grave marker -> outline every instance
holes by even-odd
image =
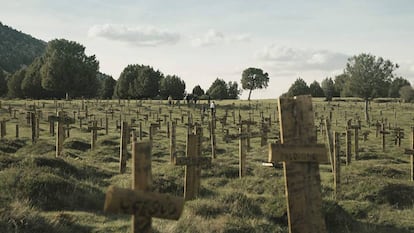
[[[128,123],[124,121],[122,121],[121,126],[121,131],[120,146],[120,150],[119,169],[120,174],[125,173],[126,167],[126,160],[128,152],[127,149],[128,139],[126,138],[129,138],[129,130]]]
[[[322,233],[327,232],[324,217],[321,210],[322,206],[319,166],[320,162],[329,162],[327,151],[324,145],[316,144],[316,137],[313,132],[314,124],[312,109],[312,101],[310,96],[300,96],[293,98],[280,98],[278,103],[281,141],[282,144],[269,144],[269,162],[275,163],[279,162],[283,162],[285,178],[285,185],[287,202],[289,233]]]
[[[193,200],[198,196],[200,188],[201,167],[204,165],[211,165],[211,158],[207,157],[201,157],[201,134],[194,134],[190,133],[192,134],[187,134],[187,140],[186,157],[175,157],[175,165],[185,165],[185,177],[184,196],[185,200]]]
[[[410,149],[405,149],[404,155],[405,154],[410,155],[410,165],[411,169],[410,180],[413,181],[414,181],[414,127],[411,127],[411,144]]]

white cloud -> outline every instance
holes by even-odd
[[[326,50],[321,50],[301,49],[295,48],[281,47],[274,44],[266,47],[259,51],[255,53],[256,58],[266,62],[269,66],[270,63],[272,67],[277,68],[283,69],[285,72],[290,71],[317,70],[325,71],[329,71],[341,69],[345,68],[347,60],[350,56],[342,53],[337,52],[333,52]]]
[[[135,27],[123,25],[111,24],[104,24],[102,25],[94,25],[89,29],[88,34],[91,37],[100,37],[111,40],[125,42],[138,46],[155,46],[163,44],[173,44],[177,42],[180,38],[179,34],[165,30],[160,29],[153,27],[148,26],[144,27]]]
[[[209,46],[221,43],[245,42],[246,42],[250,40],[250,36],[246,34],[230,35],[226,35],[213,29],[209,29],[203,36],[193,38],[191,41],[192,46],[197,47],[202,47]]]

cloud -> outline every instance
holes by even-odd
[[[211,46],[217,44],[224,43],[245,42],[250,41],[250,36],[246,34],[230,35],[226,35],[213,29],[209,29],[203,36],[193,38],[191,41],[192,46],[197,47],[202,47]]]
[[[180,38],[179,34],[165,30],[160,29],[153,27],[135,27],[123,25],[111,24],[104,24],[102,25],[95,25],[91,27],[88,31],[88,36],[93,37],[99,37],[115,41],[119,41],[124,42],[138,46],[155,46],[163,44],[173,44],[177,42]]]
[[[325,50],[299,49],[297,48],[281,47],[274,44],[268,46],[257,52],[256,51],[255,57],[269,65],[275,68],[279,68],[285,70],[285,72],[292,71],[317,70],[326,71],[331,71],[345,68],[347,60],[350,56],[342,53]]]

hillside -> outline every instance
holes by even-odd
[[[128,146],[126,173],[119,173],[120,138],[119,119],[123,119],[135,129],[137,134],[142,130],[142,142],[148,141],[151,131],[153,143],[151,157],[152,191],[181,197],[184,193],[185,168],[170,163],[170,141],[167,125],[174,119],[176,123],[175,152],[177,157],[185,156],[189,121],[197,122],[203,129],[200,154],[205,157],[210,157],[212,152],[208,129],[209,125],[208,112],[204,114],[200,110],[201,104],[196,108],[184,105],[171,107],[164,101],[132,101],[96,100],[83,102],[79,100],[61,101],[3,100],[0,117],[7,119],[5,134],[2,139],[0,129],[0,232],[38,233],[42,232],[117,233],[131,232],[131,217],[126,215],[103,213],[106,189],[111,185],[127,188],[132,185],[132,148]],[[352,142],[352,162],[346,164],[347,152],[345,132],[348,120],[355,126],[363,112],[363,102],[345,101],[327,102],[315,99],[313,103],[315,125],[319,127],[317,138],[319,143],[324,143],[327,139],[321,119],[332,115],[332,130],[341,134],[336,152],[340,158],[340,187],[335,195],[333,175],[329,164],[320,164],[322,207],[328,233],[414,233],[414,188],[411,180],[410,157],[404,153],[405,148],[411,148],[411,128],[414,105],[407,103],[372,103],[370,113],[373,120],[371,125],[360,121],[358,137],[359,147],[355,147],[353,133]],[[288,224],[284,173],[280,163],[274,168],[262,166],[262,162],[268,161],[268,145],[261,145],[261,138],[256,136],[262,126],[262,119],[269,122],[268,142],[275,142],[280,135],[276,100],[248,101],[217,101],[216,156],[211,165],[203,165],[200,172],[201,184],[198,198],[185,202],[183,214],[178,221],[153,218],[153,233],[261,233],[265,232],[288,233]],[[70,116],[78,114],[75,123],[68,126],[70,132],[64,142],[60,157],[56,158],[56,136],[51,133],[47,115],[55,115],[59,105]],[[251,127],[251,145],[246,157],[245,177],[239,178],[239,140],[237,136],[239,125],[236,120],[236,115],[240,115],[242,120],[250,119],[258,124]],[[39,120],[38,139],[32,143],[32,127],[25,118],[28,106],[38,106]],[[108,122],[108,131],[98,130],[93,150],[86,119],[95,120],[100,129]],[[405,134],[400,147],[394,143],[396,125],[404,130]],[[376,120],[383,122],[384,129],[388,134],[379,135]],[[7,111],[9,105],[16,113],[16,118]],[[16,125],[21,127],[16,139]],[[160,124],[158,128],[150,126],[156,122]]]
[[[37,39],[27,34],[23,33],[3,24],[0,21],[0,69],[12,74],[23,66],[31,64],[34,59],[38,56],[42,54],[46,47],[46,42]]]

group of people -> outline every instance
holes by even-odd
[[[215,101],[211,101],[211,99],[209,95],[207,100],[211,113],[212,117],[215,113],[216,108]],[[198,100],[198,97],[194,95],[195,96],[186,95],[184,98],[185,102],[186,100],[187,105],[189,105],[191,101],[196,105]],[[174,102],[172,96],[170,95],[167,100],[168,100],[168,105],[170,106],[174,104]],[[204,104],[202,109],[204,113],[206,109],[206,107]],[[177,100],[178,105],[179,104],[179,100]]]

